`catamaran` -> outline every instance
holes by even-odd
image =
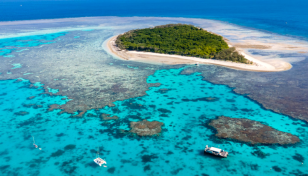
[[[225,151],[221,149],[213,147],[208,147],[208,145],[206,145],[206,147],[204,151],[205,154],[212,154],[212,155],[221,157],[226,158],[228,156],[228,152]]]
[[[94,159],[94,162],[100,166],[104,165],[102,166],[104,167],[108,167],[104,164],[107,164],[107,162],[103,159],[99,157],[99,149],[98,147],[98,151],[96,155],[96,159]]]

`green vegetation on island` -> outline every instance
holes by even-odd
[[[227,60],[235,62],[247,63],[248,64],[252,63],[243,56],[236,51],[235,48],[229,48],[227,43],[224,40],[222,36],[216,35],[200,28],[196,27],[192,25],[180,24],[166,24],[168,25],[157,26],[153,28],[149,28],[133,30],[127,32],[117,37],[116,43],[119,48],[123,50],[133,50],[166,54],[172,54],[186,56],[190,56],[204,58],[210,58],[220,60]]]

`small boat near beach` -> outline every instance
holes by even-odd
[[[106,166],[107,162],[105,160],[99,157],[99,149],[96,155],[96,159],[95,157],[94,162],[100,166],[104,165],[102,166],[104,167],[108,167]]]
[[[221,149],[213,147],[208,147],[208,145],[206,145],[206,147],[204,151],[204,154],[209,154],[220,157],[226,158],[228,156],[228,152],[225,151]]]

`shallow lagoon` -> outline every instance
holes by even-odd
[[[116,102],[116,107],[106,107],[99,110],[91,110],[82,118],[73,118],[67,114],[58,115],[57,110],[46,112],[49,104],[66,103],[62,96],[50,96],[35,88],[28,88],[29,82],[25,81],[17,83],[13,80],[1,81],[1,98],[3,103],[1,107],[1,163],[6,163],[1,166],[1,172],[5,174],[30,175],[64,175],[68,174],[85,175],[100,173],[111,175],[196,175],[209,174],[256,175],[263,174],[276,175],[280,173],[292,173],[300,175],[308,172],[306,163],[302,164],[306,160],[307,146],[307,132],[308,127],[304,122],[292,120],[288,117],[263,109],[256,103],[243,96],[235,94],[231,89],[223,85],[216,85],[203,81],[198,73],[190,75],[179,75],[183,69],[159,70],[148,78],[148,82],[161,82],[161,87],[153,87],[148,91],[146,96]],[[289,132],[300,137],[302,142],[293,146],[253,146],[225,140],[218,140],[213,136],[214,132],[205,126],[207,121],[221,115],[240,118],[247,118],[260,121],[282,131]],[[129,129],[129,121],[137,121],[143,119],[162,121],[165,125],[161,136],[141,138],[133,135],[120,133],[120,129]],[[230,152],[229,158],[219,159],[208,156],[204,156],[202,152],[205,145],[220,147]],[[100,147],[101,156],[107,160],[108,168],[101,168],[96,166],[93,161],[97,147]],[[116,115],[121,118],[116,121],[101,121],[99,117],[101,113]],[[201,101],[182,101],[188,98],[193,99],[213,96],[218,100],[213,102]],[[35,149],[32,145],[31,135],[35,136],[35,141],[43,150]],[[42,105],[42,108],[24,107],[29,104]],[[264,158],[256,154],[259,149],[266,154]],[[25,115],[16,115],[20,111],[29,112]],[[36,96],[30,100],[30,96]]]
[[[51,95],[44,93],[43,85],[47,88],[48,93],[55,94],[59,91],[54,87],[50,87],[39,82],[30,82],[24,79],[0,81],[0,118],[2,122],[0,128],[0,170],[4,175],[92,175],[96,174],[115,175],[215,175],[219,174],[232,175],[281,175],[285,173],[289,175],[303,175],[308,173],[307,164],[307,123],[264,109],[256,102],[251,100],[245,96],[236,94],[231,87],[211,83],[203,80],[201,73],[197,72],[187,75],[181,74],[184,70],[194,69],[196,66],[180,66],[180,68],[169,68],[123,62],[114,59],[102,52],[100,59],[104,61],[107,66],[114,68],[119,67],[128,73],[124,68],[135,74],[143,70],[155,70],[151,75],[145,78],[147,83],[160,83],[159,87],[152,87],[142,96],[119,101],[116,101],[112,107],[107,106],[87,111],[81,118],[66,113],[60,114],[60,110],[48,111],[49,105],[56,104],[65,104],[72,100],[62,95]],[[214,132],[206,126],[206,122],[221,115],[237,118],[246,118],[259,121],[278,130],[291,133],[300,137],[301,143],[284,147],[276,145],[266,146],[252,146],[229,140],[220,140],[214,137]],[[129,122],[143,119],[156,120],[164,122],[163,131],[160,136],[142,138],[125,133],[121,133],[120,129],[129,130]],[[94,32],[100,32],[107,36],[113,35],[111,31],[86,30],[82,31],[71,31],[59,36],[54,35],[50,42],[41,49],[48,47],[45,51],[58,47],[62,47],[63,42],[69,49],[69,37],[86,43],[87,36]],[[220,147],[230,152],[229,158],[224,159],[216,158],[202,155],[205,145]],[[28,52],[39,50],[43,43],[33,46],[26,46],[20,49],[28,49],[17,53],[12,50],[8,55],[14,54],[16,60],[21,57],[26,60]],[[107,159],[108,168],[100,168],[93,161],[98,146],[100,149],[101,157]],[[99,116],[103,113],[119,116],[119,120],[113,121],[102,121]],[[187,101],[205,97],[214,97],[218,101]],[[32,134],[36,142],[42,150],[35,149],[32,144]],[[25,64],[18,62],[23,67],[12,70],[12,77],[20,69],[25,69]],[[206,70],[214,66],[199,66],[198,69]],[[35,37],[31,39],[34,44],[42,40]],[[65,78],[61,77],[50,81],[65,81]],[[116,33],[128,29],[116,28]],[[31,76],[33,72],[29,71],[23,76]],[[171,21],[158,21],[155,23],[167,23]],[[75,50],[86,50],[81,46]],[[16,63],[11,61],[10,68]],[[45,36],[41,36],[43,41]],[[98,45],[94,49],[102,46]]]

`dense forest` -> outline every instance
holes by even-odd
[[[209,58],[223,60],[229,60],[235,62],[248,63],[252,63],[246,59],[235,50],[235,48],[229,48],[227,43],[224,40],[222,36],[216,35],[209,32],[200,28],[196,27],[192,25],[180,24],[168,24],[166,25],[158,26],[151,28],[132,30],[123,34],[118,36],[116,43],[119,48],[125,50],[133,50],[151,52],[169,54],[173,54],[187,56],[191,56],[203,58]]]

